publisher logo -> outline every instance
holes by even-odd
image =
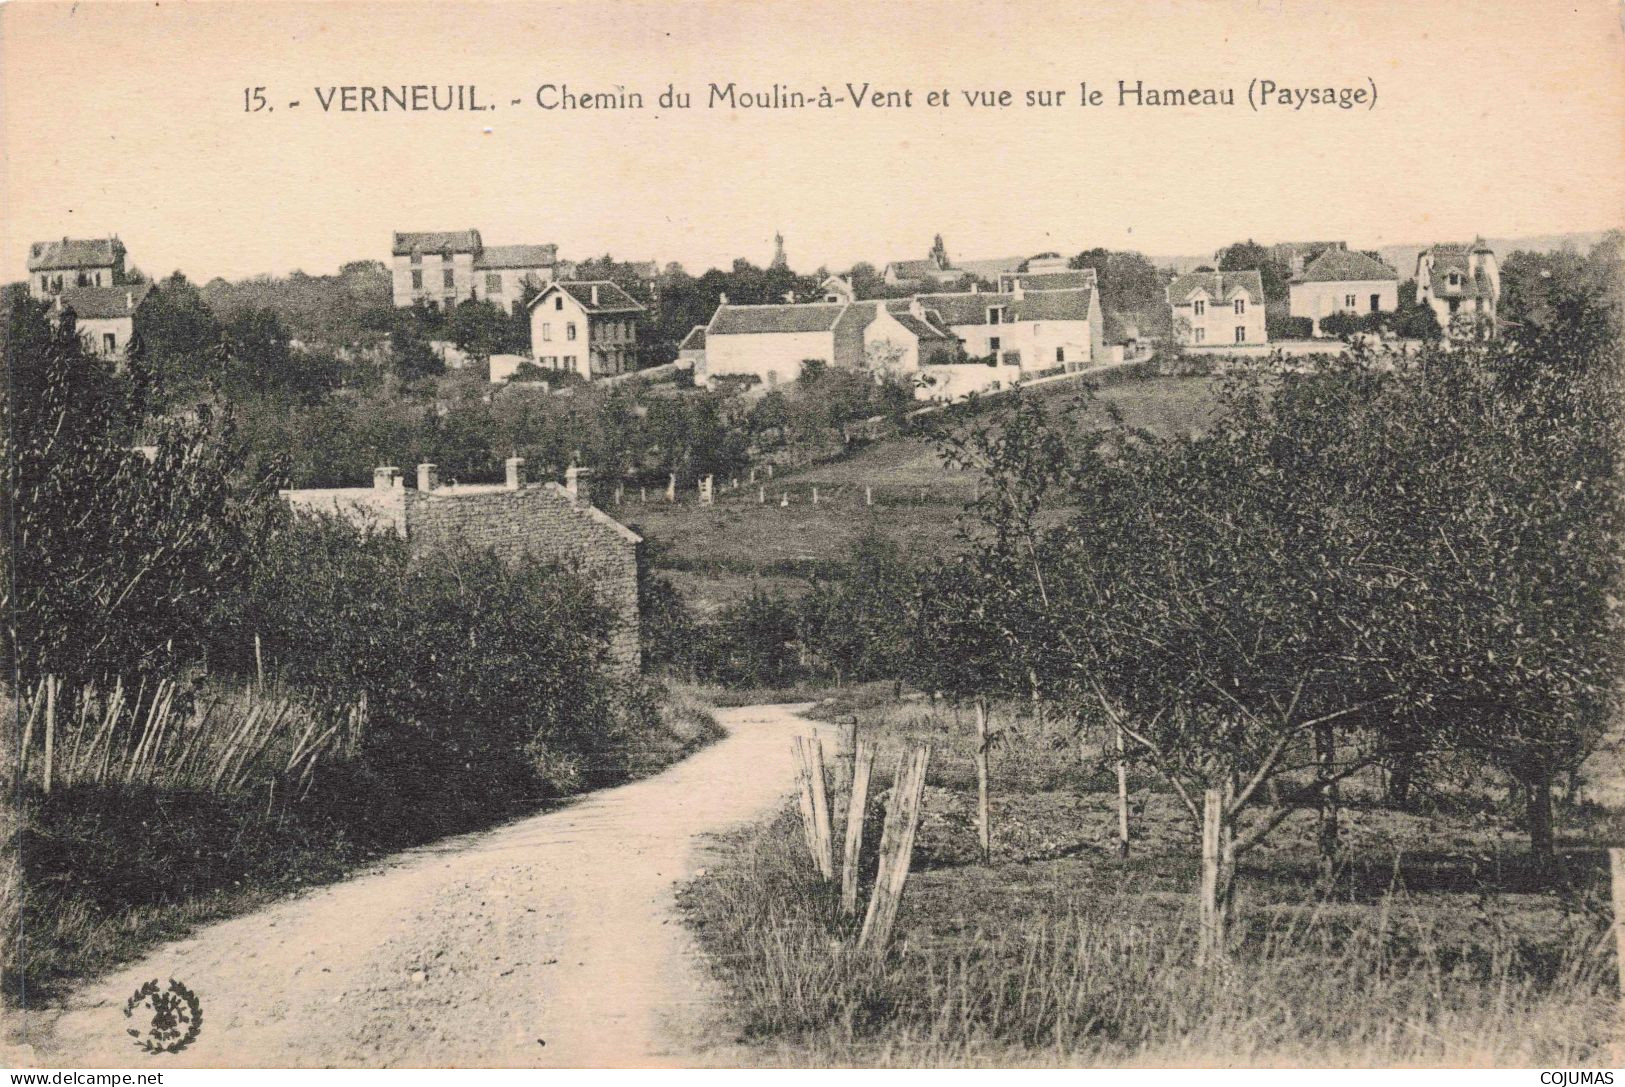
[[[130,1022],[127,1032],[134,1040],[134,1044],[148,1053],[176,1053],[190,1045],[199,1035],[203,1020],[200,1002],[196,994],[181,982],[170,978],[167,987],[160,987],[159,981],[155,979],[139,987],[124,1006],[124,1015]]]

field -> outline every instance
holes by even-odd
[[[1609,1060],[1617,1006],[1602,844],[1620,840],[1621,812],[1582,804],[1565,809],[1560,874],[1549,882],[1525,864],[1521,833],[1490,806],[1496,790],[1433,796],[1410,812],[1386,809],[1372,789],[1350,788],[1342,818],[1343,869],[1329,892],[1315,895],[1314,813],[1299,813],[1243,864],[1231,954],[1220,970],[1195,968],[1195,831],[1182,806],[1147,777],[1131,778],[1134,852],[1118,859],[1112,770],[1064,729],[999,713],[997,723],[1014,727],[992,753],[994,852],[990,865],[976,855],[970,718],[914,700],[892,703],[876,687],[846,693],[817,712],[832,720],[858,713],[864,735],[880,745],[874,790],[889,787],[894,759],[905,740],[928,739],[934,747],[915,859],[890,953],[879,960],[851,953],[855,924],[839,917],[832,890],[816,879],[793,811],[730,842],[727,859],[685,890],[684,905],[734,999],[754,1059],[789,1065],[1127,1064],[1580,1066]]]
[[[651,490],[643,503],[635,493],[603,508],[644,536],[651,569],[670,578],[701,614],[746,595],[753,587],[794,595],[804,590],[808,579],[845,560],[852,542],[871,530],[897,542],[919,560],[954,549],[959,516],[978,485],[975,474],[946,467],[927,438],[908,435],[880,442],[842,459],[727,490],[721,480],[715,505],[700,506],[691,490],[673,505]],[[1114,404],[1129,423],[1167,436],[1202,426],[1211,408],[1211,385],[1205,378],[1162,378],[1114,385],[1099,391],[1100,400]],[[1075,384],[1045,386],[1042,396],[1056,402],[1078,395]],[[865,505],[867,487],[875,504]]]

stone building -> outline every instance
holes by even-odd
[[[486,246],[478,229],[433,232],[396,232],[392,242],[392,288],[395,307],[409,307],[420,302],[433,307],[449,309],[466,300],[485,299],[509,310],[522,301],[527,287],[541,288],[561,276],[556,244]]]
[[[640,669],[638,577],[640,537],[591,504],[587,469],[569,469],[564,486],[553,482],[526,483],[523,458],[509,458],[505,483],[489,485],[440,485],[434,464],[418,465],[417,488],[406,487],[397,467],[376,468],[372,487],[283,491],[283,497],[296,510],[337,516],[370,531],[395,533],[405,539],[413,556],[465,546],[480,550],[489,549],[508,562],[538,561],[558,563],[583,575],[616,618],[609,650],[615,667],[631,675]]]
[[[116,236],[104,239],[75,239],[64,237],[58,241],[31,243],[27,262],[29,292],[33,298],[49,301],[68,289],[123,286],[126,281],[126,248]]]

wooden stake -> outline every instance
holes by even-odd
[[[907,877],[920,812],[921,798],[930,751],[929,745],[921,745],[899,763],[882,837],[879,871],[859,940],[859,950],[883,951],[888,942]]]
[[[1614,847],[1609,849],[1613,922],[1616,940],[1618,978],[1621,997],[1625,1000],[1625,848]]]
[[[975,713],[977,740],[975,760],[978,792],[977,805],[977,823],[979,847],[984,865],[991,861],[991,826],[990,811],[987,714],[985,699],[978,697],[975,701]]]
[[[47,677],[45,690],[46,700],[44,726],[44,747],[43,790],[46,795],[50,794],[52,788],[55,720],[55,705],[58,682],[54,676]]]
[[[815,837],[815,816],[812,805],[812,795],[809,765],[805,749],[806,738],[798,734],[794,739],[794,747],[797,769],[798,795],[805,841],[810,855],[816,865],[819,852]]]
[[[846,819],[841,892],[841,912],[845,917],[856,914],[858,881],[863,833],[866,816],[869,786],[875,752],[869,744],[860,741],[856,743],[853,764],[853,772]]]
[[[1130,831],[1128,801],[1127,772],[1124,734],[1120,724],[1115,728],[1117,753],[1116,768],[1118,803],[1119,856],[1126,859],[1130,853]]]
[[[865,490],[865,502],[866,506],[873,506],[872,487],[866,485]]]
[[[265,680],[261,638],[257,631],[254,636],[254,648],[258,686],[263,689]]]
[[[1201,852],[1200,916],[1199,962],[1204,964],[1211,963],[1218,953],[1221,936],[1221,919],[1218,906],[1218,897],[1220,873],[1220,847],[1223,798],[1220,789],[1208,788],[1204,794]]]
[[[834,880],[833,840],[821,741],[816,737],[809,737],[807,742],[814,814],[814,831],[818,848],[816,858],[820,873],[825,880]]]

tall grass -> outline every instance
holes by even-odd
[[[45,676],[21,697],[15,713],[22,724],[16,767],[20,780],[45,792],[85,784],[124,786],[205,792],[228,797],[262,794],[294,801],[310,790],[317,767],[325,761],[351,758],[356,754],[366,722],[365,699],[338,708],[316,707],[278,687],[255,684],[190,689],[167,677],[129,688],[121,681],[68,687],[56,676]]]
[[[1182,903],[1117,887],[1084,888],[1056,908],[1012,918],[979,898],[977,883],[944,872],[923,875],[892,952],[880,959],[856,954],[829,891],[813,877],[789,815],[753,833],[684,895],[702,939],[732,990],[745,1034],[788,1063],[940,1065],[976,1064],[1509,1065],[1576,1066],[1605,1056],[1615,1012],[1611,958],[1594,919],[1581,919],[1537,944],[1499,927],[1466,938],[1422,899],[1396,890],[1375,904],[1326,903],[1255,908],[1245,915],[1226,966],[1208,971],[1194,966],[1197,933]]]

